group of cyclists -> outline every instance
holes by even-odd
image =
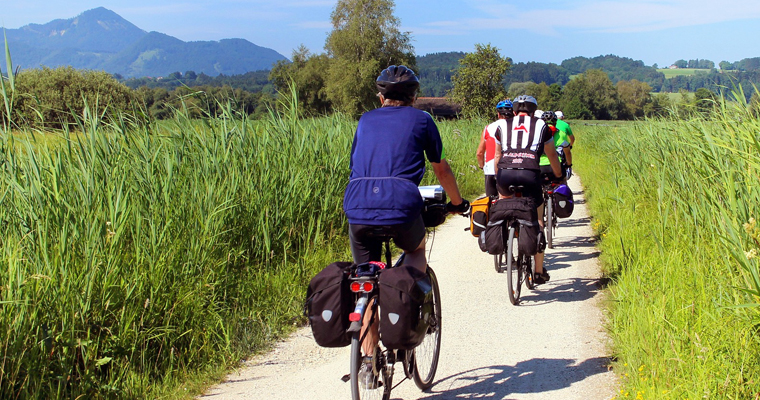
[[[425,172],[425,159],[429,161],[439,182],[449,197],[448,212],[462,214],[469,210],[469,202],[461,196],[455,176],[448,164],[438,128],[430,114],[413,107],[419,88],[419,81],[412,69],[393,65],[382,71],[375,81],[381,107],[364,113],[359,120],[352,146],[350,161],[350,179],[344,195],[344,210],[349,223],[349,238],[354,264],[381,260],[382,242],[370,234],[373,228],[381,226],[394,232],[396,246],[404,251],[405,263],[425,272],[427,264],[425,252],[426,232],[422,217],[423,200],[417,190]],[[542,182],[546,178],[560,180],[565,177],[557,152],[557,142],[567,142],[565,154],[569,168],[571,160],[569,148],[573,140],[571,130],[560,126],[561,113],[548,111],[537,116],[538,103],[532,96],[522,95],[512,100],[506,99],[497,104],[498,119],[485,128],[477,152],[478,162],[485,174],[485,192],[497,200],[517,195],[509,188],[522,187],[521,195],[534,197],[540,216],[543,212]],[[359,373],[371,374],[373,354],[379,340],[375,313],[365,313],[362,323],[364,365]],[[544,283],[550,278],[543,265],[543,253],[536,254],[535,283]]]
[[[536,98],[528,95],[520,95],[513,100],[507,99],[498,102],[496,106],[497,120],[484,127],[476,153],[477,161],[485,176],[485,194],[494,200],[513,197],[516,193],[508,189],[512,187],[523,186],[522,195],[533,198],[539,216],[543,215],[545,206],[542,188],[544,184],[552,181],[565,183],[572,173],[572,158],[571,149],[575,139],[568,124],[562,120],[564,116],[562,112],[545,111],[539,110]],[[534,282],[538,285],[549,280],[551,275],[543,268],[544,254],[540,250],[535,256],[535,271]],[[543,219],[539,217],[539,223],[543,231]]]

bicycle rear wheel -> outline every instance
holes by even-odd
[[[515,229],[514,225],[510,225],[508,229],[508,239],[505,257],[506,257],[507,272],[508,288],[508,292],[510,301],[513,305],[517,305],[519,302],[521,288],[523,267],[520,265],[521,261],[519,251],[518,239],[515,234]]]
[[[359,332],[355,332],[352,337],[351,343],[350,372],[350,380],[352,400],[389,400],[392,387],[391,376],[389,376],[384,357],[380,351],[375,351],[375,357],[373,358],[375,375],[369,382],[360,382],[360,370],[362,366],[361,344]]]
[[[421,390],[425,390],[431,387],[436,372],[439,359],[441,340],[441,327],[442,327],[440,290],[436,276],[433,270],[428,265],[427,272],[432,284],[433,300],[433,313],[430,317],[428,330],[421,344],[413,349],[412,354],[412,365],[413,379],[415,383]]]
[[[555,220],[554,216],[553,203],[553,196],[549,195],[546,199],[545,212],[544,227],[546,235],[547,245],[548,249],[553,249],[553,241]]]

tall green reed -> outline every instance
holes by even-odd
[[[622,397],[665,398],[747,398],[755,395],[760,387],[760,342],[756,326],[760,321],[757,307],[744,307],[757,301],[757,265],[748,248],[756,245],[745,231],[744,224],[757,214],[760,197],[758,186],[758,122],[742,100],[720,102],[712,118],[650,120],[611,128],[579,126],[578,170],[585,183],[606,266],[614,282],[610,290],[612,299],[610,323],[618,365],[624,378]]]
[[[23,127],[2,151],[4,173],[0,179],[0,261],[7,267],[0,269],[0,398],[153,397],[164,395],[192,375],[231,365],[265,345],[297,324],[306,281],[326,262],[348,258],[341,202],[348,176],[348,156],[356,122],[339,115],[307,119],[298,118],[296,98],[286,113],[273,113],[265,120],[250,120],[228,105],[220,118],[194,119],[180,109],[172,121],[147,125],[139,116],[94,114],[88,106],[77,121],[76,135],[64,128],[58,141],[37,140],[40,134]],[[441,124],[446,147],[456,171],[473,155],[480,129],[464,122]],[[480,175],[462,176],[462,186],[478,192]]]

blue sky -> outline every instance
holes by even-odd
[[[760,1],[754,0],[567,0],[524,2],[501,0],[398,0],[395,15],[401,20],[401,30],[410,32],[417,55],[447,51],[473,51],[476,43],[489,43],[500,49],[501,54],[519,62],[533,61],[558,63],[570,57],[614,54],[644,61],[648,65],[666,66],[679,59],[709,59],[716,63],[760,56]],[[64,2],[34,0],[14,1],[6,0],[0,15],[0,26],[17,28],[30,23],[45,23],[58,18],[71,18],[84,11],[101,6],[110,9],[144,30],[162,32],[186,41],[244,38],[258,45],[271,48],[290,58],[293,49],[303,44],[314,53],[322,52],[325,39],[331,28],[329,16],[337,1],[303,0],[218,0],[214,1],[182,0],[132,0],[128,2],[108,0],[71,0]]]

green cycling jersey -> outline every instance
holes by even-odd
[[[564,131],[560,130],[553,130],[554,136],[554,143],[555,147],[566,147],[570,146],[570,143],[568,135],[566,135]],[[539,166],[550,165],[550,162],[546,154],[542,154],[539,161]]]

